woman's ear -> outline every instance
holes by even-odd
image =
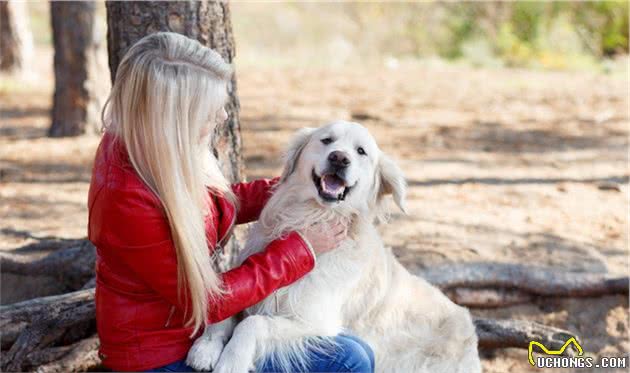
[[[385,154],[381,153],[378,165],[378,174],[380,178],[379,188],[377,197],[380,201],[386,194],[392,194],[394,201],[403,213],[407,214],[406,205],[406,193],[407,185],[402,171],[394,161]]]
[[[285,166],[282,173],[281,177],[280,182],[283,182],[294,172],[301,153],[304,148],[310,140],[311,136],[316,129],[307,127],[299,130],[296,134],[292,139],[285,155]]]

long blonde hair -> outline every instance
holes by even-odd
[[[233,201],[234,196],[210,149],[211,131],[204,138],[200,137],[209,121],[216,122],[216,115],[227,100],[226,86],[232,74],[231,66],[224,61],[218,53],[185,36],[163,32],[146,36],[131,47],[120,62],[111,93],[103,110],[103,128],[124,143],[133,166],[143,181],[160,199],[167,217],[177,256],[179,297],[185,287],[189,291],[192,309],[185,326],[194,326],[193,334],[207,322],[208,299],[215,299],[223,294],[220,279],[209,253],[204,220],[213,217],[206,208],[209,204],[209,189]]]

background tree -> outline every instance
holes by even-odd
[[[89,129],[94,129],[98,128],[103,95],[99,90],[99,69],[97,61],[97,53],[99,46],[95,31],[95,15],[96,3],[87,1],[75,2],[62,2],[52,1],[51,6],[51,18],[55,53],[54,57],[55,87],[52,114],[52,123],[47,134],[52,137],[76,136],[84,133]]]
[[[32,57],[33,47],[32,35],[29,28],[28,15],[25,2],[10,0],[0,2],[0,70],[14,72],[24,72],[27,65]]]

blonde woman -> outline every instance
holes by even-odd
[[[207,324],[221,321],[260,301],[277,289],[290,284],[308,273],[315,265],[315,254],[332,250],[343,237],[343,227],[316,227],[305,232],[294,232],[270,244],[264,251],[249,258],[240,266],[224,273],[217,273],[212,255],[228,238],[234,224],[246,223],[257,219],[277,179],[228,185],[209,149],[214,126],[228,118],[224,107],[227,99],[226,86],[232,70],[217,53],[186,37],[172,33],[157,33],[146,37],[130,48],[122,60],[108,101],[103,112],[104,134],[96,155],[88,199],[89,215],[88,237],[97,247],[96,317],[100,344],[99,354],[105,366],[118,371],[193,371],[184,362],[188,350]],[[355,337],[338,336],[340,348],[322,355],[321,350],[312,354],[312,369],[318,371],[372,371],[373,357],[369,348]],[[266,363],[259,370],[270,371],[275,368]]]

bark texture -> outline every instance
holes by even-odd
[[[39,357],[41,361],[48,362],[45,364],[34,364],[30,362],[32,366],[38,366],[37,373],[77,372],[83,372],[99,370],[106,370],[104,369],[98,369],[100,366],[100,359],[98,355],[99,342],[97,334],[90,337],[79,341],[69,346],[55,347],[43,350]]]
[[[75,290],[85,284],[95,275],[94,270],[94,265],[96,257],[96,252],[95,248],[91,242],[87,240],[70,240],[48,255],[40,259],[35,260],[29,259],[27,255],[4,252],[0,252],[0,265],[2,268],[2,272],[27,276],[35,273],[41,276],[47,276],[54,277],[69,289]],[[54,248],[54,241],[50,246]],[[50,250],[49,247],[44,250]]]
[[[0,2],[0,70],[16,73],[25,72],[33,53],[33,44],[32,35],[29,27],[27,7],[26,2],[11,0]]]
[[[112,82],[115,78],[117,67],[128,48],[143,37],[152,33],[163,31],[176,32],[187,36],[216,51],[229,63],[233,62],[235,55],[235,46],[230,18],[229,3],[221,1],[180,1],[174,2],[106,1],[108,30],[107,36],[110,73]],[[225,123],[216,127],[212,147],[224,174],[232,183],[242,179],[242,149],[240,133],[239,110],[236,80],[234,75],[228,87],[229,98],[226,108],[228,119]],[[234,239],[230,244],[226,246],[224,254],[220,259],[219,268],[224,269],[230,267],[235,257],[234,253],[239,249]]]
[[[99,127],[100,109],[103,102],[103,95],[98,80],[105,78],[98,64],[97,55],[99,47],[98,39],[95,30],[95,18],[96,2],[51,2],[51,18],[54,48],[55,91],[53,100],[52,121],[48,134],[52,137],[78,136],[89,130],[94,131]]]
[[[542,343],[550,349],[560,349],[567,340],[572,337],[578,338],[575,335],[565,330],[529,321],[515,320],[503,320],[479,318],[475,318],[474,322],[479,340],[479,347],[487,349],[506,348],[510,347],[527,349],[530,341],[538,341]]]
[[[45,297],[0,307],[0,327],[3,337],[2,344],[11,343],[9,350],[2,354],[1,367],[3,371],[20,371],[26,368],[31,355],[35,354],[34,359],[41,364],[43,356],[60,357],[55,353],[47,354],[43,351],[53,344],[59,343],[63,345],[67,342],[74,342],[95,333],[95,315],[94,288],[56,296]]]
[[[415,273],[444,290],[459,288],[485,289],[489,288],[508,289],[517,289],[525,293],[542,296],[586,297],[610,294],[628,294],[628,276],[622,276],[605,273],[565,272],[549,268],[527,265],[499,263],[474,262],[452,265],[447,265],[432,267]]]

